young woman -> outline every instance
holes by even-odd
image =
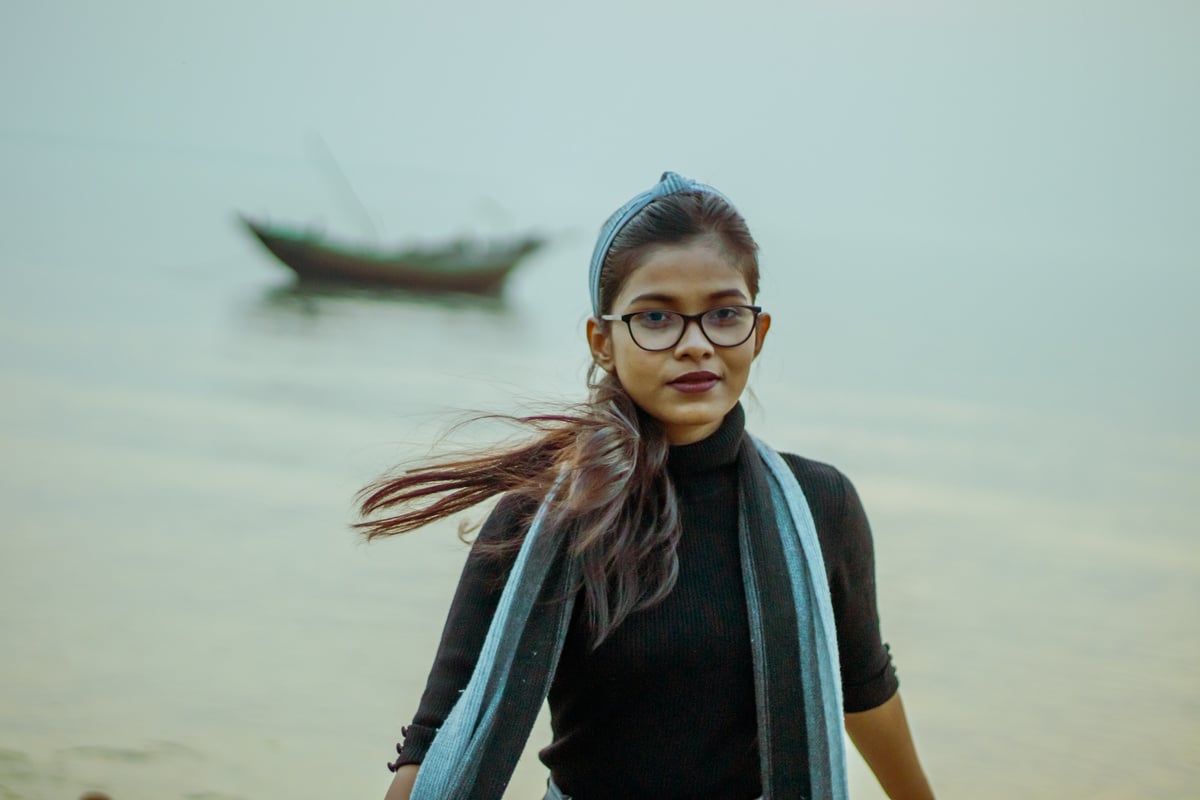
[[[360,524],[369,538],[401,533],[503,494],[478,536],[463,572],[420,707],[404,734],[387,800],[501,797],[543,700],[549,698],[554,739],[539,755],[551,772],[547,798],[707,798],[728,800],[846,797],[843,725],[891,798],[932,797],[917,758],[876,612],[871,532],[853,485],[832,466],[773,450],[744,431],[740,397],[772,322],[758,306],[757,246],[733,204],[713,188],[670,173],[609,217],[590,263],[593,316],[586,324],[592,359],[587,403],[560,415],[523,418],[533,433],[523,446],[427,466],[375,484],[363,493],[363,514],[386,515]]]

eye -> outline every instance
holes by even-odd
[[[735,325],[744,320],[745,316],[749,313],[745,308],[733,306],[715,308],[705,313],[705,321],[711,324],[719,326],[730,326]]]
[[[634,324],[644,328],[651,329],[665,328],[672,325],[676,316],[673,312],[661,310],[653,310],[638,313],[633,316],[631,320]]]

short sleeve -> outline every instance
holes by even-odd
[[[785,458],[793,470],[808,500],[817,528],[828,579],[836,626],[843,691],[844,710],[848,713],[870,710],[882,704],[895,694],[899,686],[888,645],[883,642],[877,605],[874,551],[872,533],[863,505],[851,481],[834,467],[786,453]]]

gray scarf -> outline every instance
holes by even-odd
[[[840,675],[833,612],[818,537],[804,494],[784,460],[771,448],[747,434],[738,453],[739,497],[739,544],[751,637],[763,795],[766,800],[801,798],[845,800],[847,792]],[[530,526],[504,589],[470,682],[438,733],[420,768],[412,796],[415,800],[500,800],[550,687],[571,619],[579,571],[566,552],[566,536],[543,524],[547,511],[544,502]],[[550,494],[556,493],[564,479],[561,474]]]

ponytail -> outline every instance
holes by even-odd
[[[542,501],[559,472],[565,472],[564,487],[550,503],[546,522],[550,529],[571,537],[568,554],[578,559],[593,648],[599,645],[629,614],[663,600],[674,587],[678,572],[676,549],[681,532],[674,491],[665,466],[670,447],[656,420],[641,412],[617,380],[594,365],[589,374],[589,401],[561,414],[516,417],[492,416],[519,424],[534,433],[534,439],[500,451],[481,451],[456,459],[425,464],[372,483],[359,493],[360,513],[368,518],[354,525],[368,540],[405,533],[468,509],[501,493],[514,493]],[[520,546],[525,530],[522,524],[507,541],[476,545],[487,550],[510,551]],[[380,517],[375,515],[394,508],[400,513]]]

